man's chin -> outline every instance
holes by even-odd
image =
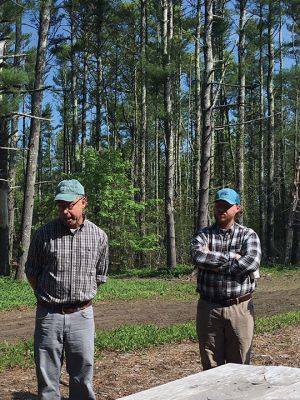
[[[72,219],[64,219],[63,222],[67,227],[71,229],[75,229],[76,227],[76,220]]]

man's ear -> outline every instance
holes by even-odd
[[[87,205],[87,199],[88,198],[84,197],[82,199],[82,205],[84,209]]]

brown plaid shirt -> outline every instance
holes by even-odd
[[[205,296],[221,300],[235,298],[254,291],[256,286],[256,281],[253,276],[253,273],[258,270],[261,258],[261,248],[259,239],[256,233],[251,229],[236,223],[229,229],[225,230],[220,229],[216,223],[201,230],[193,237],[191,245],[191,254],[195,263],[202,266],[198,271],[197,291]],[[203,246],[208,247],[209,252],[204,251]],[[239,259],[235,258],[236,254],[242,255]]]
[[[53,304],[70,304],[90,300],[96,295],[97,289],[97,285],[106,281],[106,277],[108,265],[108,245],[107,234],[89,220],[85,219],[83,224],[74,233],[63,224],[60,219],[56,219],[41,227],[34,235],[30,246],[25,269],[26,275],[37,279],[37,286],[35,291],[36,297],[40,300]]]

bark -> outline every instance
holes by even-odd
[[[102,57],[98,53],[97,60],[96,85],[96,122],[94,138],[94,145],[97,150],[101,150],[101,146],[102,128],[101,130],[102,122],[102,114],[101,110],[102,104],[101,100],[102,86]],[[100,54],[100,45],[98,44],[99,48],[98,51]],[[98,42],[100,40],[99,36],[98,38]]]
[[[9,183],[8,202],[9,228],[9,265],[13,264],[12,263],[13,255],[13,247],[15,231],[15,190],[14,190],[16,179],[16,151],[11,151],[9,155],[9,162],[8,179]],[[15,37],[15,53],[19,55],[22,51],[22,43],[21,38],[22,34],[21,29],[22,18],[21,16],[16,20]],[[19,120],[18,116],[14,116],[12,120],[12,133],[10,141],[9,146],[16,149],[18,137],[18,126]],[[14,67],[19,67],[21,61],[19,57],[15,57],[14,62]]]
[[[83,69],[83,73],[82,94],[82,119],[81,140],[81,168],[84,169],[85,165],[84,156],[84,152],[86,147],[87,115],[87,92],[88,70],[88,55],[86,51],[84,52]]]
[[[200,58],[200,45],[201,23],[201,1],[197,0],[196,28],[195,37],[195,121],[194,150],[194,158],[193,162],[194,170],[194,188],[193,192],[194,196],[194,207],[193,214],[195,217],[194,223],[196,228],[197,221],[196,217],[199,204],[200,175],[200,161],[201,153],[200,155],[201,135],[201,81]]]
[[[299,194],[300,172],[300,155],[298,158],[295,168],[293,183],[291,193],[291,198],[292,196],[291,203],[288,218],[286,232],[285,261],[284,259],[285,264],[290,264],[291,262],[293,245],[294,233],[295,218],[299,199]]]
[[[163,22],[163,35],[162,39],[163,43],[163,51],[164,67],[166,76],[164,84],[164,109],[165,115],[164,119],[165,143],[166,162],[165,181],[165,213],[167,233],[166,236],[167,260],[167,267],[171,269],[175,268],[176,264],[175,226],[174,209],[174,175],[175,171],[174,158],[174,133],[172,115],[172,102],[171,98],[172,94],[172,77],[170,73],[170,52],[173,35],[173,4],[172,0],[162,0]]]
[[[10,275],[9,262],[9,232],[8,209],[8,172],[7,168],[8,164],[7,154],[8,154],[7,150],[0,148],[0,255],[1,253],[0,262],[0,275]],[[8,133],[7,120],[4,118],[0,118],[0,147],[6,147],[8,144]],[[1,48],[0,50],[0,61],[1,59]]]
[[[27,257],[30,242],[32,222],[34,201],[36,174],[38,155],[40,131],[40,120],[32,117],[30,125],[29,150],[28,152],[24,199],[24,204],[22,218],[21,240],[19,264],[16,279],[21,280],[25,279],[25,264]],[[39,36],[37,50],[37,55],[35,69],[35,76],[34,89],[38,89],[32,95],[32,106],[31,111],[32,115],[41,117],[43,91],[39,91],[43,84],[44,78],[46,58],[47,41],[52,4],[52,0],[46,0],[41,3],[39,30]]]
[[[205,15],[204,38],[204,71],[202,93],[202,127],[201,150],[200,184],[197,228],[205,227],[208,223],[208,213],[209,198],[210,176],[211,152],[213,130],[212,125],[213,106],[212,97],[212,89],[214,68],[212,46],[213,5],[213,0],[205,0]]]
[[[140,168],[139,175],[140,197],[140,202],[145,206],[146,196],[146,148],[147,126],[147,102],[146,69],[146,56],[147,34],[147,0],[141,0],[141,19],[140,24],[141,44],[140,48],[141,64],[141,111],[140,134],[139,148],[140,148],[139,154]],[[143,239],[146,233],[145,208],[143,208],[140,213],[139,218],[140,234]],[[140,258],[140,266],[145,266],[145,254],[141,251]]]
[[[77,86],[77,63],[75,49],[75,34],[76,28],[75,24],[74,1],[75,0],[71,0],[71,5],[70,16],[71,26],[70,25],[71,32],[71,73],[71,91],[72,113],[72,128],[71,151],[71,159],[70,157],[72,171],[77,171],[79,166],[79,152],[77,151],[78,143],[78,136],[79,132],[78,125],[78,109]]]
[[[275,107],[274,92],[274,57],[275,59],[274,50],[274,11],[273,9],[274,5],[272,0],[269,0],[269,9],[268,32],[268,53],[269,58],[268,69],[267,98],[268,96],[268,173],[268,204],[267,227],[268,236],[267,249],[267,255],[269,259],[273,259],[275,250],[274,239],[274,211],[275,213],[274,179],[275,146],[275,126],[274,111]]]
[[[266,198],[265,185],[266,187],[265,168],[265,133],[264,124],[263,120],[265,112],[264,95],[264,67],[263,69],[264,62],[263,39],[263,6],[264,5],[260,4],[260,23],[259,28],[260,34],[259,62],[260,90],[260,97],[259,104],[260,112],[259,133],[259,144],[260,142],[259,151],[259,206],[260,222],[259,227],[260,237],[263,255],[266,253]]]
[[[240,12],[239,25],[239,34],[238,57],[238,75],[239,85],[238,108],[238,120],[239,126],[237,132],[236,164],[237,166],[236,187],[241,197],[242,207],[243,209],[245,200],[244,191],[244,173],[245,175],[244,168],[245,162],[244,158],[245,146],[245,96],[246,96],[245,87],[246,80],[245,73],[245,34],[246,12],[246,6],[247,0],[239,0],[239,8]],[[242,213],[240,216],[240,221],[242,224]]]

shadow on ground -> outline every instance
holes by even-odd
[[[15,400],[36,400],[38,399],[37,395],[31,393],[25,392],[15,392],[13,395],[12,399]]]
[[[22,391],[20,392],[15,392],[13,395],[12,400],[38,400],[38,396],[34,394],[28,392],[24,392]],[[67,398],[63,397],[62,396],[62,400],[67,400]]]

